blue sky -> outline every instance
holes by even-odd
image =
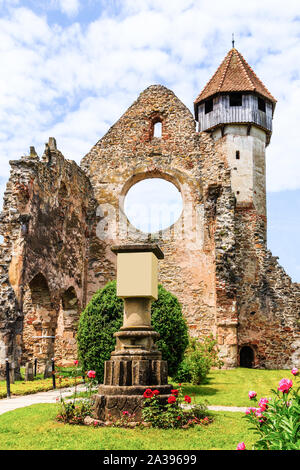
[[[78,162],[135,100],[140,92],[151,84],[160,83],[172,89],[181,100],[192,110],[194,100],[231,47],[231,34],[235,32],[236,46],[278,101],[274,117],[274,130],[271,143],[267,149],[268,233],[268,245],[293,280],[300,282],[300,254],[298,236],[300,229],[300,161],[298,140],[300,116],[300,13],[298,0],[271,0],[244,2],[237,0],[121,0],[0,0],[0,49],[1,63],[0,86],[0,191],[2,196],[9,173],[9,161],[27,153],[33,144],[40,156],[50,135],[56,137],[59,148],[65,156]]]

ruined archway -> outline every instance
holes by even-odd
[[[47,281],[45,277],[42,273],[38,273],[29,283],[24,295],[24,318],[23,339],[24,349],[26,352],[26,357],[23,358],[23,362],[36,358],[40,367],[54,357],[55,341],[55,333],[57,318],[57,312],[53,303],[51,297]]]
[[[55,357],[59,359],[62,364],[72,363],[77,356],[77,350],[76,335],[80,311],[77,295],[75,289],[71,286],[61,294],[61,299],[56,332],[55,353]]]
[[[249,368],[253,368],[254,364],[254,359],[255,357],[253,348],[249,346],[243,346],[240,350],[240,367]]]

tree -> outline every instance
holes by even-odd
[[[82,313],[80,318],[77,337],[78,351],[79,359],[84,370],[95,370],[97,379],[99,383],[103,381],[104,371],[104,361],[109,360],[111,353],[115,347],[115,339],[112,335],[119,330],[123,322],[123,300],[116,296],[116,281],[111,281],[102,289],[95,294]],[[156,343],[159,349],[162,353],[162,359],[168,361],[169,375],[175,374],[183,358],[185,350],[188,344],[188,330],[186,322],[183,316],[180,304],[175,296],[159,285],[158,288],[158,300],[154,301],[151,308],[152,321],[152,325],[156,331],[160,334],[160,338]]]

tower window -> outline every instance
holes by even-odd
[[[242,94],[240,93],[234,93],[230,94],[230,106],[242,106]]]
[[[258,109],[261,111],[266,112],[266,104],[264,100],[262,98],[258,97]]]
[[[205,101],[205,114],[207,114],[213,110],[213,99],[208,99],[210,100]]]
[[[239,160],[240,158],[240,151],[236,151],[236,159]]]
[[[159,121],[154,123],[153,133],[153,137],[161,138],[162,136],[162,123]]]

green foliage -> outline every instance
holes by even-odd
[[[61,398],[60,409],[56,419],[65,423],[72,424],[83,424],[85,417],[91,415],[92,411],[92,405],[91,400],[80,400],[68,402]]]
[[[195,338],[190,338],[188,348],[187,348],[182,362],[179,367],[177,372],[174,377],[174,380],[181,382],[189,382],[195,385],[203,384],[212,366],[213,367],[222,368],[223,362],[218,357],[217,342],[212,335],[204,337],[200,341]]]
[[[103,289],[98,291],[93,297],[81,315],[79,325],[77,337],[78,349],[78,354],[83,370],[87,371],[89,369],[95,370],[98,382],[102,382],[104,373],[104,361],[109,360],[111,353],[114,349],[115,345],[115,339],[112,334],[116,332],[122,327],[123,317],[123,301],[116,296],[116,281],[110,281]],[[159,285],[158,290],[158,300],[152,303],[151,314],[152,312],[152,324],[154,328],[161,336],[157,343],[158,348],[162,353],[162,358],[168,361],[169,372],[171,375],[175,373],[183,357],[185,349],[188,343],[187,325],[182,313],[180,305],[176,297]]]
[[[253,446],[254,450],[300,450],[300,404],[299,387],[294,387],[289,390],[284,392],[272,389],[273,397],[269,399],[261,399],[258,408],[249,408],[246,413],[245,417],[251,424],[251,429],[260,436]],[[263,404],[262,400],[267,400]]]
[[[123,301],[116,296],[116,281],[111,281],[102,289],[97,292],[92,298],[81,315],[79,323],[77,336],[78,356],[83,369],[86,371],[90,369],[95,370],[98,382],[102,382],[104,373],[104,361],[109,360],[111,353],[114,349],[115,345],[115,339],[112,335],[119,330],[122,325]]]
[[[63,398],[62,394],[60,394],[60,407],[59,412],[56,418],[59,421],[70,424],[84,424],[84,419],[92,414],[94,402],[94,398],[92,396],[92,387],[96,385],[94,378],[86,378],[85,384],[87,397],[83,399],[79,399],[77,392],[77,384],[76,380],[82,373],[82,369],[77,363],[76,366],[77,367],[67,368],[60,370],[60,377],[64,376],[69,377],[74,379],[75,388],[72,400]]]
[[[180,304],[177,298],[160,285],[158,287],[158,299],[152,303],[151,312],[153,328],[160,334],[160,339],[156,343],[159,349],[162,353],[162,358],[168,362],[168,371],[170,376],[175,374],[184,356],[184,353],[188,345],[188,329],[186,321],[183,316]]]

